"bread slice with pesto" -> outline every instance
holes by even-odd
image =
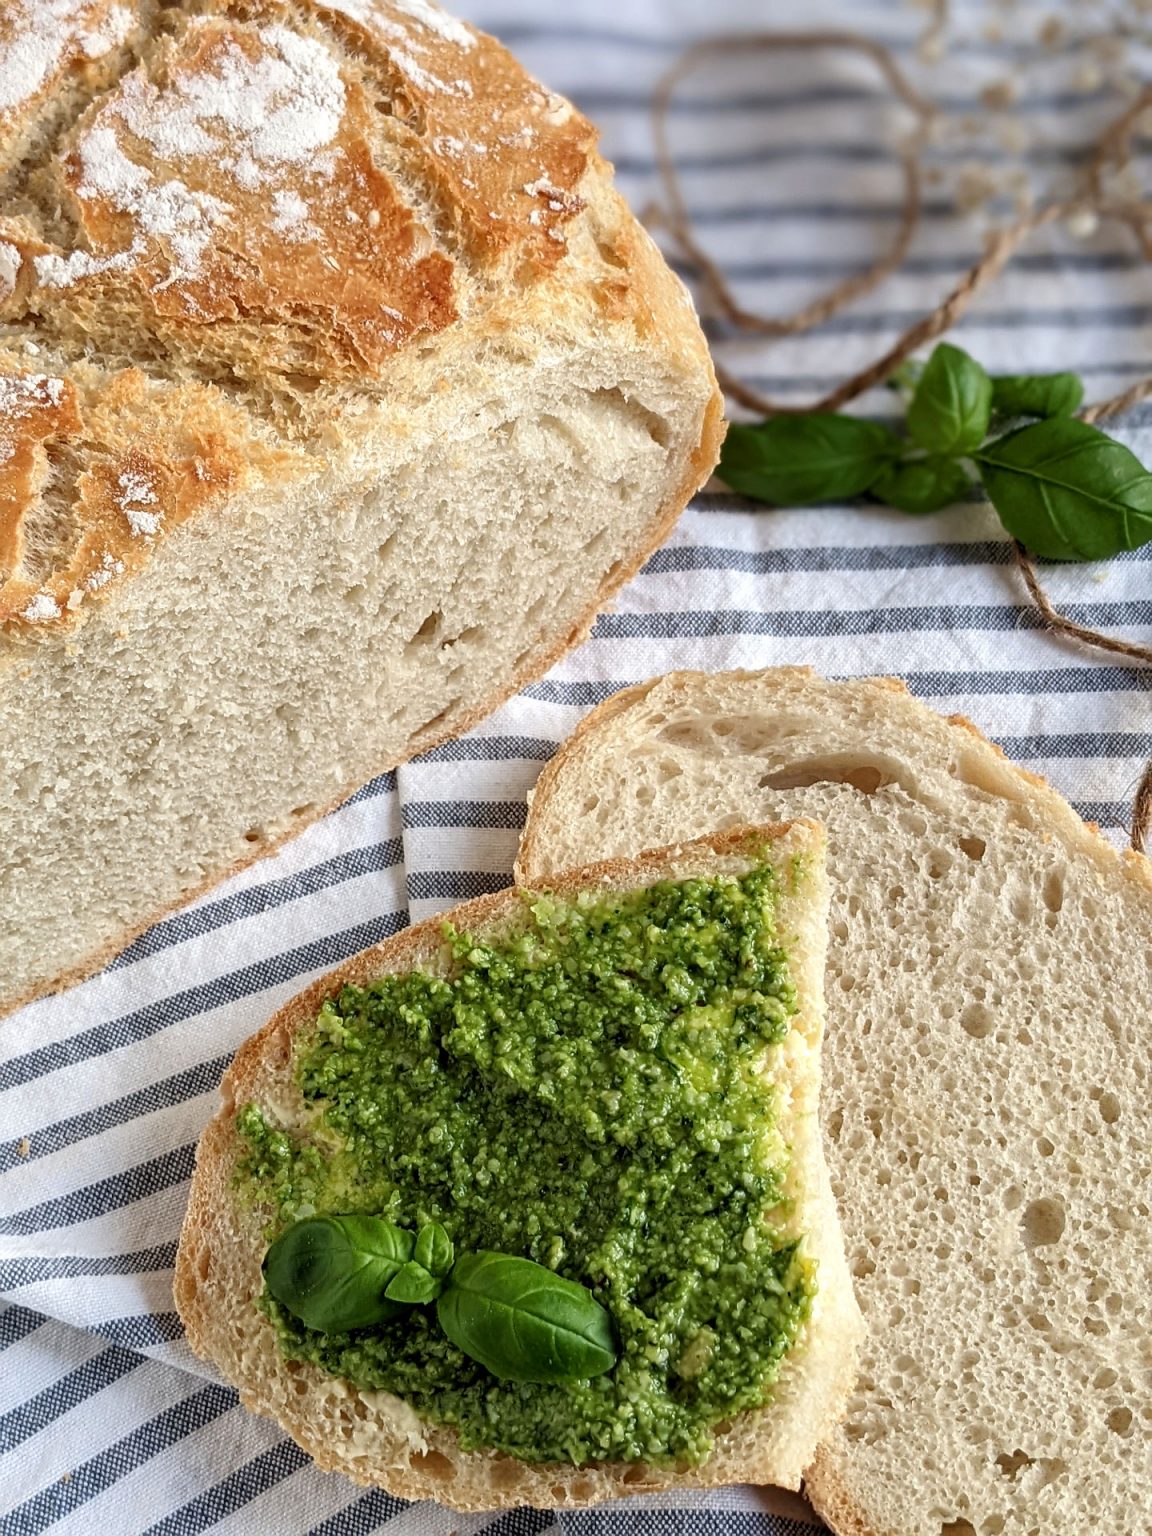
[[[519,855],[519,877],[532,884],[595,850],[616,856],[737,821],[813,816],[827,826],[830,906],[824,1087],[826,1150],[867,1333],[849,1413],[824,1441],[806,1486],[814,1506],[839,1536],[1054,1536],[1106,1526],[1126,1536],[1152,1531],[1152,1380],[1149,1213],[1152,1206],[1152,1029],[1152,865],[1137,853],[1120,854],[1045,783],[1012,764],[964,718],[942,719],[891,679],[828,681],[801,667],[759,672],[677,673],[619,693],[593,714],[545,771],[536,790]]]
[[[841,1413],[853,1379],[860,1328],[818,1129],[827,901],[822,828],[804,821],[750,828],[560,874],[469,903],[368,950],[297,997],[239,1051],[222,1084],[223,1105],[202,1136],[176,1268],[175,1297],[193,1349],[219,1367],[249,1409],[275,1419],[320,1465],[407,1498],[432,1498],[465,1511],[513,1506],[576,1507],[629,1494],[740,1481],[794,1487]],[[507,1381],[438,1332],[439,1302],[344,1334],[309,1327],[266,1291],[263,1264],[270,1242],[320,1216],[378,1215],[409,1231],[440,1222],[455,1245],[451,1285],[468,1253],[496,1251],[532,1262],[592,1294],[610,1315],[619,1355],[591,1381]]]

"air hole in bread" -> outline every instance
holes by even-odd
[[[1045,878],[1042,890],[1042,898],[1046,907],[1050,913],[1055,914],[1062,910],[1064,899],[1064,884],[1062,874],[1054,869],[1049,871]]]
[[[901,781],[891,765],[860,760],[851,756],[844,756],[814,759],[766,774],[759,781],[760,787],[781,790],[807,788],[824,783],[841,783],[867,796]]]
[[[674,746],[707,751],[712,745],[710,734],[704,725],[695,721],[672,722],[658,732],[658,739]]]
[[[1014,1478],[1021,1469],[1034,1465],[1034,1459],[1022,1451],[1018,1450],[1011,1453],[1002,1453],[996,1457],[995,1463],[1000,1472],[1004,1475]]]
[[[382,561],[388,561],[394,553],[399,535],[395,532],[385,539],[377,548],[377,557]]]
[[[520,1469],[516,1462],[510,1459],[500,1459],[491,1463],[489,1477],[489,1485],[496,1490],[511,1488],[518,1483],[520,1476]]]
[[[985,854],[987,846],[983,839],[975,836],[966,836],[958,839],[958,846],[967,857],[974,862],[978,862],[982,860]]]
[[[581,547],[582,554],[594,558],[602,548],[608,537],[608,528],[601,528],[583,543]]]
[[[438,635],[443,618],[442,612],[435,610],[426,616],[414,633],[408,643],[409,646],[430,642]]]
[[[1121,1105],[1119,1100],[1114,1094],[1107,1092],[1102,1092],[1099,1097],[1097,1106],[1102,1120],[1107,1124],[1115,1124],[1121,1116]]]
[[[992,1033],[994,1026],[994,1018],[989,1009],[982,1003],[972,1003],[965,1008],[960,1017],[961,1028],[972,1038],[983,1039]]]
[[[1065,1229],[1066,1214],[1063,1202],[1051,1196],[1032,1201],[1025,1209],[1021,1221],[1021,1230],[1025,1247],[1029,1249],[1053,1245],[1059,1241]]]
[[[1126,1407],[1118,1407],[1109,1413],[1106,1420],[1109,1430],[1125,1438],[1130,1435],[1133,1421],[1132,1411]]]
[[[444,639],[441,643],[441,648],[446,649],[463,644],[467,645],[484,639],[486,635],[485,627],[479,625],[473,625],[465,628],[454,636]]]
[[[347,605],[358,608],[363,608],[368,595],[367,587],[361,582],[346,589],[343,594],[343,600]]]
[[[249,843],[257,843],[263,840],[266,835],[264,829],[257,827],[253,827],[246,831],[243,835],[245,841]]]
[[[411,1470],[424,1474],[430,1479],[437,1482],[446,1483],[453,1481],[456,1475],[456,1469],[451,1460],[441,1453],[435,1450],[410,1454],[408,1463]]]
[[[976,1529],[967,1519],[957,1518],[940,1524],[940,1536],[978,1536]]]
[[[623,1482],[629,1485],[647,1484],[651,1478],[650,1468],[645,1463],[635,1463],[627,1468],[623,1475]]]
[[[652,442],[662,449],[667,449],[671,441],[671,424],[664,417],[642,405],[624,390],[618,387],[602,387],[591,393],[593,399],[622,406],[627,414],[643,428]]]

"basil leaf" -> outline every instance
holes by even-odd
[[[1006,529],[1037,555],[1052,559],[1087,560],[1106,558],[1121,550],[1134,549],[1152,540],[1152,477],[1131,451],[1096,428],[1074,418],[1059,417],[1027,425],[991,443],[975,457],[985,489]]]
[[[983,367],[961,349],[942,342],[935,347],[926,364],[909,403],[907,421],[908,432],[918,445],[933,453],[952,455],[969,454],[980,445],[988,430],[992,401],[992,383]]]
[[[419,1262],[409,1260],[397,1273],[386,1288],[385,1296],[392,1301],[409,1305],[421,1305],[435,1300],[445,1288],[443,1279],[433,1274]]]
[[[1044,418],[1074,415],[1083,401],[1084,387],[1081,378],[1073,372],[1059,372],[1050,374],[992,376],[992,402],[994,410],[1008,417],[1029,416]]]
[[[437,1303],[437,1317],[446,1336],[462,1351],[501,1379],[525,1382],[561,1383],[587,1379],[612,1369],[618,1355],[611,1317],[584,1286],[561,1278],[543,1266],[526,1259],[483,1251],[463,1256],[454,1266],[449,1285]]]
[[[310,1328],[329,1333],[371,1326],[398,1315],[403,1308],[385,1297],[385,1290],[412,1254],[413,1237],[385,1220],[368,1216],[326,1216],[302,1220],[287,1229],[268,1249],[263,1265],[265,1281],[272,1296]]]
[[[453,1243],[445,1228],[440,1223],[427,1223],[417,1233],[413,1259],[433,1275],[439,1277],[446,1276],[452,1266],[454,1255]]]
[[[827,413],[775,417],[755,426],[729,425],[717,473],[735,492],[780,506],[799,506],[821,501],[842,501],[863,494],[901,450],[901,440],[887,427],[858,418]]]
[[[911,514],[925,514],[938,511],[963,499],[972,483],[970,476],[957,460],[931,456],[924,459],[910,461],[890,466],[871,487],[869,494],[888,506]]]

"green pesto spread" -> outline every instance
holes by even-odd
[[[329,1335],[310,1330],[265,1295],[285,1356],[405,1400],[423,1420],[456,1425],[463,1448],[495,1447],[524,1460],[698,1462],[710,1453],[714,1425],[766,1401],[782,1360],[807,1314],[814,1288],[814,1266],[798,1247],[781,1194],[788,1153],[775,1126],[772,1089],[762,1070],[765,1052],[785,1038],[796,1003],[774,922],[777,875],[765,866],[743,877],[668,883],[622,897],[525,897],[530,922],[522,936],[493,945],[445,928],[456,960],[451,981],[416,972],[341,991],[296,1043],[295,1076],[310,1118],[305,1133],[289,1135],[252,1104],[240,1113],[239,1187],[276,1210],[267,1236],[310,1214],[374,1213],[411,1229],[439,1220],[460,1250],[491,1249],[532,1259],[589,1288],[615,1319],[621,1355],[611,1372],[577,1384],[527,1384],[498,1380],[448,1342],[429,1307],[369,1329]]]

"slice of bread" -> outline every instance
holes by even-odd
[[[533,80],[499,44],[423,0],[117,4],[110,0],[51,6],[17,0],[0,6],[0,57],[39,61],[0,91],[0,947],[0,1012],[94,970],[148,923],[298,831],[375,774],[464,731],[582,638],[598,610],[662,538],[717,459],[723,413],[706,346],[685,290],[617,194],[588,120]]]
[[[237,1109],[253,1101],[288,1129],[300,1125],[304,1107],[293,1080],[293,1040],[341,986],[420,968],[442,974],[448,961],[441,918],[430,920],[361,955],[302,994],[241,1049],[223,1082],[223,1106],[202,1137],[176,1269],[175,1297],[193,1349],[216,1363],[250,1409],[276,1419],[321,1465],[410,1498],[431,1497],[460,1509],[476,1510],[522,1504],[573,1507],[631,1493],[742,1480],[796,1487],[819,1442],[839,1416],[853,1379],[860,1326],[821,1148],[816,1112],[819,1090],[826,905],[822,829],[800,821],[789,827],[750,828],[621,862],[599,864],[538,882],[537,889],[568,898],[584,891],[630,891],[663,880],[739,876],[767,862],[780,872],[775,927],[786,953],[799,1007],[784,1042],[767,1053],[764,1064],[776,1087],[779,1123],[791,1151],[785,1196],[792,1209],[779,1220],[804,1236],[802,1249],[816,1261],[816,1292],[808,1319],[785,1360],[767,1408],[742,1414],[717,1433],[714,1452],[704,1465],[681,1471],[638,1463],[528,1464],[494,1451],[462,1451],[452,1428],[419,1421],[412,1408],[388,1393],[362,1391],[309,1365],[284,1362],[271,1325],[257,1308],[268,1211],[236,1200],[232,1183],[240,1143],[234,1126]],[[513,890],[469,903],[450,914],[456,929],[485,939],[519,932],[530,919],[521,893]]]
[[[965,720],[938,717],[891,680],[830,683],[801,668],[755,673],[677,674],[618,695],[593,714],[541,776],[521,846],[519,876],[530,884],[592,852],[616,856],[739,821],[811,815],[827,824],[831,899],[823,1110],[826,1148],[867,1333],[858,1385],[845,1421],[828,1437],[807,1482],[812,1501],[840,1536],[1060,1536],[1104,1526],[1130,1536],[1152,1531],[1152,1028],[1152,874],[1143,857],[1119,853],[1040,780],[1013,766]]]

